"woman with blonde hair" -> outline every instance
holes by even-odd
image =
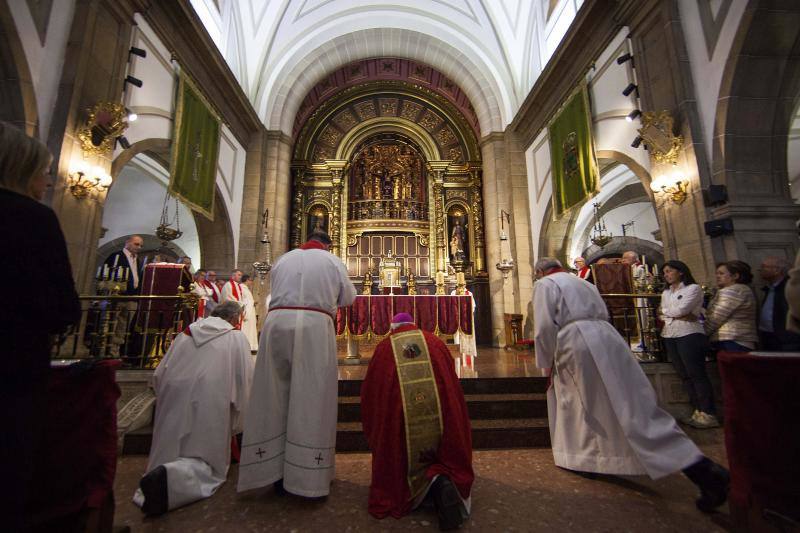
[[[0,343],[6,356],[0,366],[0,388],[3,392],[3,399],[0,403],[0,423],[3,428],[3,437],[0,441],[0,469],[8,486],[13,488],[0,506],[0,513],[12,524],[4,523],[10,532],[23,529],[24,514],[20,512],[31,493],[33,458],[41,432],[46,410],[46,389],[51,340],[80,318],[80,306],[74,286],[65,240],[55,213],[41,202],[50,182],[49,173],[52,157],[45,145],[8,123],[0,121],[0,225],[3,229],[3,256],[0,262],[0,277],[5,283],[5,300],[13,303],[13,310],[0,321]]]
[[[756,326],[756,298],[748,285],[753,278],[750,266],[743,261],[733,260],[718,264],[716,271],[716,281],[719,290],[710,303],[706,313],[704,327],[712,342],[712,347],[722,351],[749,352],[755,348],[758,337]]]

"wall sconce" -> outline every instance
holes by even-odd
[[[679,205],[683,203],[688,197],[687,187],[688,181],[684,179],[681,173],[674,167],[673,173],[662,175],[653,180],[650,185],[652,191],[656,193],[662,193],[666,195],[668,199]]]
[[[70,192],[76,199],[82,199],[86,197],[93,191],[101,192],[107,190],[113,182],[113,178],[100,167],[91,167],[81,160],[69,173],[67,183]]]

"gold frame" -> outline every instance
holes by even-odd
[[[665,163],[676,165],[680,154],[683,148],[683,135],[673,135],[674,119],[666,109],[659,112],[644,112],[641,118],[642,127],[637,130],[656,163]]]
[[[101,156],[113,151],[116,139],[124,133],[128,126],[126,109],[124,105],[120,103],[110,102],[97,102],[93,107],[87,109],[87,118],[84,126],[78,129],[77,134],[83,153],[84,157],[91,156]],[[93,141],[93,129],[98,126],[98,115],[106,113],[111,115],[111,121],[104,133],[102,141],[99,145],[95,145]]]

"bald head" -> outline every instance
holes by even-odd
[[[633,251],[625,251],[622,256],[622,262],[629,265],[632,265],[638,262],[638,254]]]

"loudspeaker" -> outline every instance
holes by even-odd
[[[704,203],[706,207],[717,206],[725,203],[728,201],[726,185],[710,185],[708,189],[704,189],[703,192]]]
[[[705,222],[704,227],[706,235],[713,237],[731,234],[734,232],[733,221],[729,218],[725,218],[721,219],[713,220]]]

